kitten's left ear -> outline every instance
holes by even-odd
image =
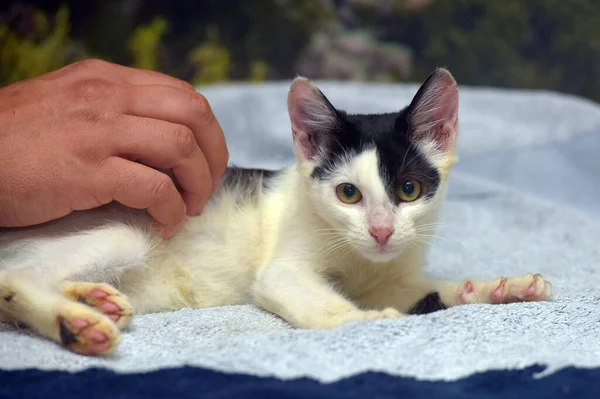
[[[458,90],[456,81],[448,71],[442,68],[438,68],[427,78],[418,91],[409,107],[410,128],[415,140],[431,140],[441,152],[446,152],[454,146],[458,132]]]
[[[302,77],[298,77],[293,82],[290,88],[288,96],[288,110],[290,119],[292,126],[294,145],[300,156],[308,160],[313,160],[316,155],[322,150],[334,142],[337,129],[339,125],[339,118],[336,110],[316,86],[307,79]]]

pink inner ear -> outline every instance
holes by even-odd
[[[305,118],[306,113],[303,109],[303,105],[310,101],[311,97],[312,86],[308,80],[302,78],[298,78],[293,82],[288,95],[288,111],[291,123],[294,142],[305,158],[309,159],[313,157],[316,149],[312,142]]]
[[[311,101],[312,93],[312,85],[308,80],[301,78],[297,78],[293,83],[289,91],[288,98],[288,111],[293,128],[297,131],[306,131],[306,124],[304,120],[304,116],[303,105]]]
[[[321,134],[325,134],[335,125],[336,121],[334,114],[317,88],[308,79],[302,78],[296,78],[292,84],[288,96],[288,111],[290,118],[295,146],[297,147],[303,157],[307,159],[312,159],[318,150],[317,143],[321,141],[314,135]]]
[[[458,90],[456,82],[450,73],[444,70],[438,70],[426,87],[418,102],[415,106],[411,115],[411,123],[414,130],[414,134],[421,139],[429,139],[434,141],[438,144],[439,148],[445,151],[451,147],[456,138],[458,123]]]

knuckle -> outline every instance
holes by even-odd
[[[178,79],[176,79],[176,81],[180,88],[186,90],[190,90],[195,92],[195,87],[190,83],[186,81]]]
[[[173,135],[173,139],[175,140],[177,147],[183,156],[188,156],[192,154],[197,147],[197,143],[194,135],[192,131],[188,128],[184,126],[179,126],[174,130]]]
[[[213,116],[212,110],[208,101],[204,96],[198,93],[193,93],[192,96],[191,103],[193,111],[198,115],[198,117],[204,120],[212,120]]]
[[[106,67],[110,64],[109,63],[100,59],[93,58],[89,58],[78,62],[74,64],[77,68],[86,69],[101,69]]]
[[[92,78],[94,79],[85,79],[75,83],[73,88],[74,94],[77,99],[84,100],[92,100],[105,97],[114,94],[116,86],[109,82],[102,79]]]
[[[157,173],[150,183],[150,191],[152,197],[161,201],[165,200],[171,195],[172,191],[173,183],[169,177],[165,174],[161,173]]]

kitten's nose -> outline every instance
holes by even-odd
[[[390,227],[373,227],[369,229],[369,231],[370,235],[375,238],[376,241],[382,246],[386,244],[393,232],[393,229]]]

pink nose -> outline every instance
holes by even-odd
[[[389,239],[393,232],[393,229],[390,227],[372,227],[369,231],[370,235],[375,238],[376,241],[381,245],[385,245]]]

